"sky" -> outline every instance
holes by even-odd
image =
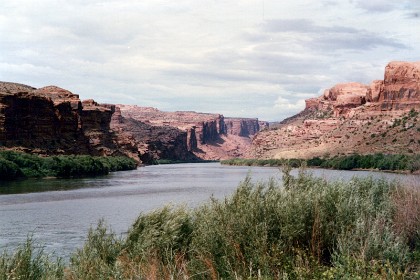
[[[359,82],[369,84],[372,80],[383,79],[385,65],[391,61],[420,61],[420,0],[236,0],[67,0],[0,0],[0,81],[14,82],[39,87],[55,85],[80,95],[81,99],[93,99],[101,103],[119,103],[154,107],[166,111],[184,110],[222,114],[226,117],[254,117],[268,121],[279,121],[304,109],[304,99],[319,96],[324,90],[342,82]]]

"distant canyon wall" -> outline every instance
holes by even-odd
[[[420,153],[420,84],[420,62],[390,62],[385,68],[384,79],[374,81],[368,85],[354,82],[338,84],[329,89],[325,90],[323,95],[306,100],[306,108],[298,114],[283,121],[273,129],[261,132],[253,139],[251,156],[262,158],[306,158],[316,156],[359,153],[363,154],[376,153]]]
[[[117,105],[122,115],[125,119],[129,119],[147,124],[153,127],[170,127],[178,129],[179,133],[186,134],[185,139],[187,151],[190,152],[193,158],[212,160],[224,159],[233,157],[244,156],[251,144],[251,139],[259,130],[260,126],[266,127],[269,123],[257,121],[259,119],[233,118],[226,118],[220,114],[200,113],[189,111],[165,112],[154,108],[131,105]],[[126,131],[132,131],[129,127]]]
[[[247,151],[251,144],[251,139],[266,123],[253,119],[229,118],[227,123],[223,115],[191,112],[164,112],[154,108],[124,105],[104,104],[99,104],[93,100],[87,100],[81,101],[78,95],[64,89],[54,86],[49,86],[38,89],[28,86],[14,83],[0,82],[0,149],[12,149],[41,154],[79,154],[102,155],[125,155],[144,163],[152,163],[159,159],[184,160],[220,159],[241,156]]]

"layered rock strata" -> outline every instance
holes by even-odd
[[[236,135],[244,137],[251,137],[256,134],[261,130],[269,126],[267,122],[262,122],[255,118],[225,118],[224,120],[226,133],[229,134]]]
[[[153,108],[125,105],[99,104],[93,100],[81,101],[78,95],[64,89],[54,86],[49,86],[38,89],[20,84],[6,83],[0,83],[0,149],[9,148],[42,154],[80,154],[103,155],[126,155],[135,159],[139,162],[151,163],[158,159],[184,160],[221,159],[247,156],[251,142],[251,138],[263,127],[267,127],[267,123],[252,119],[230,118],[225,121],[224,115],[189,112],[163,112]]]
[[[199,160],[190,150],[189,144],[192,140],[188,140],[188,132],[171,126],[165,126],[155,125],[132,118],[128,116],[122,116],[121,109],[118,105],[116,111],[112,117],[111,124],[111,129],[116,132],[119,145],[123,147],[128,146],[135,146],[142,162],[148,163],[152,163],[157,160],[161,159],[180,160],[188,161]]]
[[[0,147],[10,148],[43,154],[80,154],[103,155],[125,155],[125,150],[120,148],[117,143],[115,134],[110,128],[111,117],[115,110],[115,105],[101,105],[91,100],[81,102],[79,96],[61,88],[52,86],[37,89],[27,86],[1,82],[0,87]]]
[[[186,148],[195,157],[201,159],[223,159],[242,156],[247,156],[251,142],[251,138],[260,130],[260,125],[264,127],[268,125],[266,122],[260,122],[256,119],[226,118],[222,115],[218,114],[199,113],[188,111],[166,112],[154,108],[129,105],[117,105],[120,109],[123,118],[138,121],[149,125],[152,127],[170,127],[175,128],[186,134],[185,143]],[[127,132],[132,129],[126,129]]]
[[[254,139],[252,152],[254,156],[264,158],[288,158],[297,157],[306,158],[310,157],[340,154],[384,152],[382,153],[420,153],[420,123],[417,116],[420,109],[420,62],[391,62],[386,66],[383,80],[377,80],[368,85],[357,83],[343,83],[326,90],[322,96],[306,100],[306,108],[298,114],[281,122],[276,129],[259,133]]]

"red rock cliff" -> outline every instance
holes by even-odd
[[[192,142],[188,140],[188,133],[177,128],[169,126],[160,126],[140,121],[130,117],[124,117],[119,106],[117,106],[111,122],[111,129],[116,132],[118,139],[118,143],[123,146],[127,145],[136,147],[142,161],[146,163],[150,163],[160,159],[183,160],[198,160],[191,151],[187,144]]]
[[[195,157],[203,159],[224,159],[234,157],[247,156],[247,152],[250,146],[250,136],[254,135],[259,129],[260,124],[257,119],[243,119],[238,118],[227,121],[222,115],[218,114],[199,113],[187,111],[169,112],[160,111],[154,108],[125,105],[117,105],[120,107],[122,116],[127,119],[132,119],[156,127],[172,127],[186,133],[186,146],[188,150],[193,153]],[[260,123],[265,127],[265,122]]]
[[[306,109],[298,114],[283,121],[273,130],[261,132],[253,139],[253,152],[255,157],[274,157],[279,158],[323,156],[327,154],[372,153],[378,152],[387,153],[420,153],[420,124],[417,116],[420,110],[420,62],[391,62],[385,68],[384,79],[373,81],[369,86],[358,83],[343,83],[326,90],[322,96],[306,100]]]
[[[246,137],[250,137],[254,135],[259,132],[262,128],[268,127],[268,123],[262,122],[255,118],[225,118],[224,120],[226,128],[225,129],[226,133],[229,134],[241,136]]]
[[[0,87],[0,147],[15,147],[22,150],[48,154],[80,154],[103,155],[121,155],[126,154],[125,150],[118,146],[115,135],[110,129],[111,117],[116,107],[112,105],[101,105],[91,100],[82,103],[77,95],[55,86],[50,86],[38,89],[23,85],[1,82]]]

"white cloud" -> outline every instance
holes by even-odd
[[[370,12],[388,12],[393,10],[399,7],[404,1],[384,0],[371,0],[367,1],[361,0],[356,0],[355,2],[358,8],[364,9]]]
[[[291,100],[287,99],[283,97],[279,96],[275,102],[274,107],[281,110],[285,110],[289,112],[295,112],[298,110],[303,110],[305,105],[305,100],[303,99],[296,100],[298,101],[293,103],[292,104]]]
[[[269,120],[280,120],[302,109],[304,98],[317,96],[321,89],[347,80],[365,82],[382,77],[384,67],[389,60],[420,60],[420,35],[415,31],[416,14],[420,9],[415,0],[395,1],[378,0],[366,1],[320,1],[298,0],[289,1],[259,0],[228,1],[188,0],[173,1],[165,0],[118,0],[66,1],[44,0],[35,1],[25,0],[8,1],[0,0],[0,70],[0,80],[24,83],[38,87],[55,84],[80,94],[82,98],[93,98],[101,102],[134,104],[159,107],[165,110],[192,110],[223,113],[227,116],[257,117]]]

